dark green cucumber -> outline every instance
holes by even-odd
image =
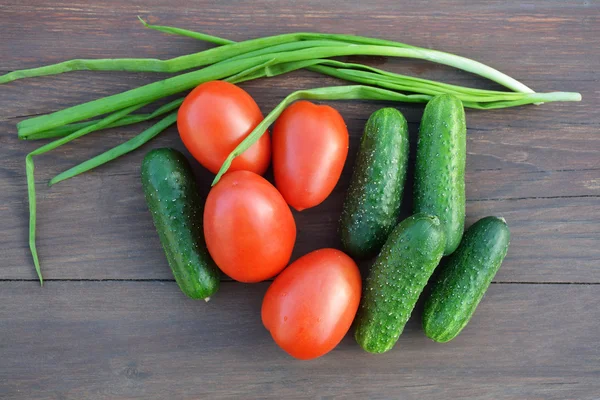
[[[477,306],[484,295],[501,264],[507,252],[510,236],[509,230],[504,220],[496,217],[487,217],[478,221],[467,230],[461,243],[456,252],[449,257],[447,264],[442,267],[440,275],[433,285],[431,293],[425,303],[423,318],[424,331],[428,337],[438,342],[446,342],[457,336],[470,320]]]
[[[383,108],[372,114],[366,124],[362,138],[352,178],[343,207],[340,224],[341,240],[346,251],[354,257],[362,258],[374,255],[379,251],[390,233],[398,221],[408,161],[409,144],[407,122],[401,113],[393,108]]]
[[[416,214],[404,220],[395,227],[377,257],[366,282],[362,301],[357,319],[355,338],[364,350],[374,353],[382,353],[391,349],[398,339],[425,285],[442,257],[445,241],[444,233],[438,217],[422,214]]]
[[[463,235],[465,214],[465,183],[464,179],[466,156],[466,128],[464,108],[461,101],[453,95],[444,94],[435,97],[427,104],[421,121],[416,158],[416,169],[414,191],[414,211],[438,216],[444,228],[446,239],[446,243],[444,255],[449,255],[457,248]]]
[[[216,265],[209,255],[204,239],[202,223],[203,217],[203,203],[200,197],[192,170],[184,155],[173,149],[163,148],[150,151],[144,158],[141,169],[141,178],[147,204],[151,213],[167,259],[176,281],[182,292],[191,298],[208,300],[219,288],[219,273]]]

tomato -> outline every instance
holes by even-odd
[[[264,325],[281,348],[294,357],[301,359],[312,359],[323,355],[332,350],[343,338],[349,329],[358,309],[361,293],[361,277],[357,266],[351,258],[339,250],[331,249],[320,249],[312,252],[296,260],[277,277],[268,289],[262,302],[262,320]]]
[[[276,188],[264,178],[250,171],[235,171],[226,173],[210,191],[206,201],[204,212],[204,232],[208,251],[219,268],[233,279],[243,282],[258,282],[272,277],[279,273],[289,262],[296,238],[296,225],[290,209]]]
[[[187,149],[198,162],[213,173],[217,173],[225,159],[236,146],[263,120],[263,116],[257,104],[247,92],[233,84],[222,81],[212,81],[201,84],[189,93],[178,110],[177,125],[182,141]],[[270,139],[268,134],[264,134],[260,140],[239,156],[234,159],[229,171],[242,170],[248,170],[262,175],[268,167],[271,155]]]
[[[273,168],[276,186],[290,206],[299,211],[316,206],[326,199],[333,190],[340,177],[348,152],[349,136],[344,120],[334,108],[324,105],[316,105],[307,101],[298,101],[285,109],[274,125],[272,141],[273,149]]]

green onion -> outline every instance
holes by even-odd
[[[166,60],[143,58],[88,59],[76,59],[41,67],[10,72],[0,77],[0,84],[10,82],[18,79],[51,75],[74,71],[87,70],[118,71],[143,72],[159,72],[174,73],[215,63],[243,53],[274,45],[298,41],[303,38],[303,34],[297,33],[288,34],[254,39],[219,47],[188,55],[181,56]]]
[[[323,59],[311,59],[313,60],[298,61],[273,65],[272,61],[266,68],[266,75],[259,71],[246,75],[247,81],[265,76],[270,77],[304,68],[342,79],[360,83],[369,83],[378,87],[416,92],[423,92],[427,90],[426,85],[439,87],[442,91],[436,93],[453,93],[463,100],[478,101],[490,101],[505,100],[518,93],[494,91],[465,87],[403,75],[397,74],[360,64],[352,63],[344,63],[339,61]],[[194,31],[178,28],[150,25],[138,17],[147,28],[207,41],[218,44],[230,44],[236,42]],[[403,43],[348,35],[334,35],[336,39],[353,43],[374,44],[401,47],[418,48]],[[262,54],[267,49],[262,49],[232,57],[228,60],[244,58],[255,55]],[[370,76],[371,82],[367,74],[360,74],[360,71],[373,72],[381,76]],[[317,64],[337,67],[338,69],[324,68]],[[534,92],[523,85],[525,94]],[[344,71],[338,68],[355,69],[355,71]],[[494,96],[486,99],[486,95]],[[382,79],[385,77],[394,79]],[[538,105],[543,103],[533,103]],[[475,100],[474,96],[478,96]]]
[[[49,186],[83,173],[113,160],[138,148],[156,136],[164,130],[176,122],[177,116],[176,110],[154,125],[128,141],[82,163],[59,174],[50,180]]]
[[[358,64],[351,64],[325,59],[314,59],[310,60],[270,65],[266,66],[264,76],[271,77],[290,72],[297,69],[304,68],[327,75],[354,82],[396,90],[426,94],[434,94],[451,93],[465,101],[493,101],[522,98],[522,93],[493,91],[457,86],[434,81],[397,74],[386,74],[368,71],[366,66]],[[353,69],[354,66],[364,67]],[[260,77],[257,73],[254,77]],[[329,67],[335,66],[340,68]]]
[[[418,47],[399,42],[352,35],[334,34],[310,33],[299,33],[304,40],[317,38],[349,43],[406,48],[421,50],[429,53],[427,58],[422,58],[433,62],[445,64],[442,60],[450,61],[447,56],[452,56],[451,63],[446,64],[487,78],[496,81],[492,77],[482,74],[487,73],[506,81],[505,83],[495,81],[498,83],[517,92],[533,93],[534,91],[518,81],[488,66],[473,60],[459,56],[430,49]],[[209,35],[195,31],[171,27],[150,25],[138,16],[138,17],[146,27],[160,31],[185,36],[218,44],[232,44],[237,42],[226,39]],[[238,59],[250,54],[235,56],[229,60]],[[360,64],[352,64],[356,66],[371,68]],[[469,67],[476,70],[481,68],[481,71],[470,70]],[[440,57],[438,60],[436,56]]]
[[[295,101],[302,99],[315,100],[371,100],[405,102],[428,102],[433,96],[423,94],[407,95],[393,91],[369,86],[355,85],[353,86],[338,86],[296,91],[289,95],[272,110],[264,119],[228,156],[213,181],[213,186],[219,181],[223,174],[227,172],[234,158],[241,154],[257,142],[271,124],[276,120],[286,107]],[[509,107],[540,102],[563,101],[579,101],[582,97],[577,93],[554,92],[552,93],[522,93],[520,98],[515,100],[499,101],[484,103],[467,103],[471,108],[488,109]]]
[[[292,33],[250,40],[237,43],[232,43],[216,48],[193,54],[182,56],[167,60],[126,58],[120,59],[100,59],[96,60],[82,59],[73,60],[38,68],[16,71],[0,76],[0,84],[27,77],[50,75],[79,70],[100,70],[145,72],[177,72],[214,63],[249,52],[270,46],[302,40],[333,40],[366,47],[393,47],[399,49],[412,50],[403,55],[394,56],[422,59],[458,68],[485,77],[513,90],[521,92],[534,92],[530,88],[510,77],[486,65],[467,58],[444,52],[407,45],[403,43],[349,35],[313,33]],[[203,40],[208,39],[214,43],[222,39],[196,32],[187,31],[187,36],[194,36]],[[179,28],[163,27],[156,28],[145,23],[146,26],[165,32],[180,34],[185,30]],[[361,53],[339,54],[344,55],[358,54],[367,55],[391,55],[393,54]],[[315,58],[336,56],[334,55],[315,56]]]
[[[141,102],[150,102],[194,87],[203,82],[225,78],[274,59],[274,64],[318,58],[351,55],[371,55],[405,57],[435,60],[439,63],[449,65],[459,65],[461,69],[475,72],[499,83],[512,87],[512,79],[498,71],[472,60],[466,61],[460,57],[431,50],[425,51],[420,49],[365,45],[341,45],[304,49],[295,51],[273,54],[266,54],[212,65],[199,70],[183,74],[121,93],[65,109],[51,114],[35,117],[22,121],[17,125],[20,138],[35,133],[122,109]]]
[[[146,121],[158,117],[176,109],[182,104],[184,98],[178,98],[158,108],[150,114],[140,114],[128,115],[100,129],[105,129],[124,126]],[[95,124],[101,120],[92,120],[90,121],[65,125],[60,127],[34,134],[21,138],[25,140],[32,140],[45,139],[65,136],[81,129]]]
[[[132,106],[108,116],[94,124],[74,132],[67,136],[47,144],[33,151],[26,156],[25,165],[26,163],[26,175],[28,190],[29,211],[30,215],[29,232],[29,244],[37,274],[41,284],[43,284],[43,278],[41,272],[37,251],[35,240],[36,232],[36,208],[35,185],[33,156],[41,155],[71,141],[89,133],[107,126],[139,108],[143,107],[145,104]]]
[[[308,40],[313,39],[318,36],[344,42],[358,44],[367,44],[402,47],[415,47],[410,45],[398,42],[388,40],[365,37],[352,35],[336,34],[310,33],[297,33],[298,37],[298,40]],[[147,23],[139,15],[138,18],[145,27],[162,32],[182,36],[188,37],[220,45],[232,44],[237,42],[231,40],[194,31],[176,27],[153,25]]]
[[[202,33],[174,27],[167,26],[151,25],[149,24],[139,16],[138,17],[139,21],[146,27],[152,29],[165,33],[177,35],[182,36],[187,36],[199,40],[220,45],[224,45],[234,43],[233,41],[210,35]]]
[[[43,130],[53,129],[78,120],[90,118],[123,108],[134,104],[136,96],[140,96],[140,101],[153,101],[159,98],[158,91],[166,86],[172,89],[167,93],[161,91],[163,96],[188,89],[206,80],[221,79],[229,75],[234,75],[248,69],[265,63],[275,58],[272,63],[299,61],[314,58],[359,54],[366,55],[384,55],[424,59],[452,66],[484,76],[517,91],[532,92],[529,88],[517,81],[490,67],[472,60],[442,52],[410,46],[401,43],[341,35],[299,33],[282,35],[230,44],[202,52],[165,61],[144,59],[89,60],[97,63],[92,66],[80,60],[73,60],[73,68],[69,67],[64,71],[84,67],[94,69],[125,69],[133,71],[167,71],[172,72],[208,64],[212,62],[217,63],[206,68],[129,91],[65,110],[62,114],[52,114],[23,121],[18,125],[20,136],[25,137]],[[182,30],[178,28],[160,27],[159,30],[170,30],[179,34],[187,31],[189,36],[225,43],[217,38],[199,33]],[[298,45],[291,42],[304,39],[321,40],[320,46],[333,44],[325,47],[301,49],[307,44]],[[286,44],[291,44],[301,50],[280,52]],[[214,76],[214,68],[233,68]],[[59,64],[42,68],[54,68],[56,73],[64,72]],[[366,44],[341,44],[338,40],[348,40]],[[11,74],[26,73],[22,71],[16,71],[0,78],[0,83]],[[65,118],[70,114],[77,114],[79,119]],[[166,67],[158,67],[156,63],[170,65]]]
[[[425,94],[434,95],[445,93],[452,93],[462,101],[480,102],[486,100],[493,101],[519,98],[523,93],[507,92],[498,92],[494,96],[486,95],[472,95],[459,92],[443,87],[421,83],[420,84],[407,82],[403,79],[397,79],[387,78],[374,73],[350,69],[334,68],[326,66],[314,66],[313,70],[348,81],[374,86],[397,91],[408,92],[413,92]],[[473,89],[474,93],[477,90]]]

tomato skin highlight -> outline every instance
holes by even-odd
[[[275,342],[285,351],[293,357],[304,360],[317,358],[327,353],[337,346],[347,333],[353,321],[359,306],[362,284],[359,270],[355,262],[343,252],[335,249],[326,248],[311,252],[298,259],[279,274],[268,289],[263,300],[261,313],[263,324],[271,334]]]
[[[177,119],[177,125],[180,136],[186,148],[198,162],[213,173],[217,173],[226,158],[243,139],[263,120],[263,116],[258,106],[254,100],[247,92],[235,85],[222,81],[211,81],[199,85],[188,94],[179,109]],[[270,163],[271,151],[270,135],[266,132],[254,145],[233,160],[229,171],[248,170],[261,175],[266,171]]]
[[[211,190],[207,198],[204,210],[204,231],[207,247],[211,256],[219,268],[230,277],[241,282],[257,282],[276,276],[289,262],[296,239],[296,225],[290,209],[274,186],[261,176],[249,171],[234,171],[226,174]]]
[[[326,105],[317,105],[307,101],[298,101],[285,109],[275,123],[273,130],[272,144],[273,148],[273,169],[276,186],[290,206],[299,211],[316,206],[325,200],[333,190],[339,180],[348,153],[349,137],[346,125],[342,117],[337,110]]]

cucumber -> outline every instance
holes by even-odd
[[[438,216],[444,228],[446,239],[444,255],[449,255],[457,248],[461,240],[464,228],[465,210],[465,192],[466,128],[464,108],[461,101],[453,95],[444,94],[435,97],[427,104],[422,118],[417,146],[415,183],[414,188],[414,213],[425,213]]]
[[[416,214],[404,220],[395,227],[378,255],[366,282],[362,301],[357,319],[355,339],[364,350],[374,353],[382,353],[391,349],[399,338],[421,292],[441,259],[445,244],[445,239],[441,224],[437,217],[424,214]]]
[[[203,206],[191,168],[184,155],[174,149],[163,148],[150,151],[144,158],[141,169],[141,178],[147,204],[150,211],[168,262],[177,283],[182,292],[191,298],[208,300],[219,288],[220,276],[216,265],[209,255],[204,239],[202,223],[203,219]]]
[[[357,258],[363,258],[375,255],[381,248],[391,231],[398,221],[408,161],[409,144],[407,123],[403,115],[394,108],[383,108],[372,114],[365,126],[352,178],[343,207],[340,223],[341,242],[348,253]]]
[[[447,264],[442,267],[440,275],[433,285],[432,290],[425,303],[423,318],[423,328],[428,337],[438,342],[446,342],[457,336],[469,321],[499,268],[507,252],[510,238],[510,233],[504,219],[495,217],[487,217],[478,221],[468,229],[458,249],[448,260]]]

